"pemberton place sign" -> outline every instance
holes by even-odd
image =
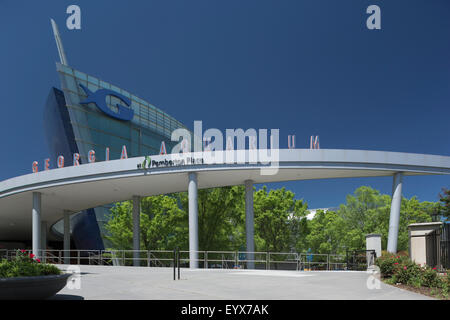
[[[204,157],[183,156],[181,153],[179,156],[169,155],[164,151],[160,153],[158,159],[150,156],[145,156],[143,162],[137,164],[137,169],[145,169],[157,167],[167,167],[189,165],[194,165],[205,164]],[[63,155],[59,155],[56,160],[56,168],[65,168],[65,159]],[[96,163],[96,154],[95,150],[91,150],[88,152],[87,159],[88,163]],[[78,166],[82,165],[79,153],[73,153],[72,166]],[[51,170],[51,162],[50,158],[44,159],[44,171]],[[120,160],[128,159],[127,150],[126,145],[123,145]],[[39,172],[39,164],[37,160],[32,163],[32,172],[35,173]],[[105,161],[110,161],[110,150],[108,146],[105,150]],[[165,144],[162,140],[161,150],[165,150]],[[161,156],[168,156],[165,158],[161,158]]]

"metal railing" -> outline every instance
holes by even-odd
[[[308,271],[329,270],[330,270],[329,265],[329,254],[319,254],[305,253],[301,253],[299,258],[300,268],[301,270]]]
[[[197,259],[198,267],[206,269],[212,268],[231,269],[247,269],[250,262],[256,269],[271,270],[323,271],[340,270],[350,270],[354,261],[349,259],[349,255],[329,254],[267,252],[223,251],[197,251]],[[78,265],[85,264],[90,265],[131,266],[136,265],[144,267],[174,267],[174,255],[173,250],[59,250],[40,250],[38,257],[44,262],[58,264],[74,264]],[[180,267],[189,267],[190,260],[189,251],[180,250],[178,259]],[[12,259],[17,254],[17,250],[11,250],[1,249],[0,258]],[[32,250],[24,250],[28,255]]]
[[[376,259],[376,254],[375,250],[355,250],[351,252],[347,252],[347,269],[349,270],[353,270],[358,271],[365,270],[368,264],[369,265],[374,264]]]
[[[344,270],[348,270],[348,256],[346,255],[333,254],[329,254],[328,260],[328,264],[329,270],[335,270],[333,271]]]
[[[301,267],[300,263],[298,262],[300,261],[299,257],[300,257],[298,253],[273,253],[269,252],[268,255],[268,269],[273,270],[271,269],[278,270],[296,270],[298,271]]]
[[[450,223],[448,222],[444,222],[442,226],[441,234],[440,239],[440,252],[437,253],[440,255],[441,270],[445,270],[450,269]]]

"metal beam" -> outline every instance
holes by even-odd
[[[56,22],[52,19],[50,19],[51,21],[53,32],[55,39],[59,55],[61,64],[66,65],[68,65],[68,63],[63,46],[61,38],[59,32]]]

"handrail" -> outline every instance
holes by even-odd
[[[197,255],[196,261],[204,268],[209,268],[211,263],[213,267],[227,269],[231,267],[238,268],[246,268],[250,262],[258,269],[262,267],[268,270],[272,269],[287,268],[291,270],[345,270],[349,269],[349,262],[346,258],[346,255],[336,254],[322,254],[290,252],[258,252],[236,251],[196,251]],[[136,260],[142,265],[142,261],[148,267],[164,267],[173,265],[173,250],[167,250],[74,250],[45,249],[39,251],[39,256],[43,258],[43,262],[64,264],[68,255],[70,263],[79,265],[83,263],[101,265],[133,265]],[[191,261],[188,250],[180,250],[178,259],[180,263],[186,264]],[[17,250],[0,249],[0,257],[5,257],[11,260],[16,254]],[[28,249],[25,253],[31,253],[32,251]],[[139,253],[137,258],[133,255]]]

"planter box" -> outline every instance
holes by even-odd
[[[40,300],[47,299],[53,296],[66,286],[67,280],[72,274],[55,275],[11,278],[0,278],[0,300],[31,300],[29,299]]]

